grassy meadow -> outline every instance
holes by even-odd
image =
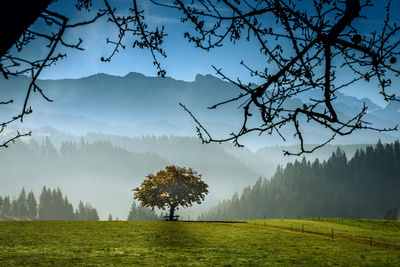
[[[0,222],[0,266],[48,265],[55,266],[90,265],[119,266],[123,265],[158,266],[230,266],[241,265],[260,266],[264,265],[339,266],[400,266],[400,223],[375,220],[323,219],[288,220],[254,220],[236,223],[198,222],[127,222],[123,221],[101,222],[28,221]],[[373,233],[376,242],[371,246],[369,239]],[[329,235],[334,227],[334,239]],[[355,236],[351,238],[345,235],[351,233]]]
[[[308,219],[297,220],[293,219],[279,219],[257,220],[251,220],[246,222],[260,224],[270,227],[273,227],[301,232],[322,234],[323,235],[332,237],[332,229],[333,231],[333,238],[342,238],[353,239],[353,241],[367,241],[371,244],[371,238],[373,244],[382,245],[396,245],[400,246],[400,222],[384,220],[362,219],[340,218],[312,218]]]

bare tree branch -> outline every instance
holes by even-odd
[[[323,1],[317,0],[313,2],[314,12],[300,8],[301,3],[289,0],[239,1],[199,1],[188,3],[184,1],[175,1],[171,4],[160,3],[156,1],[152,1],[159,5],[181,11],[183,22],[193,23],[194,31],[200,33],[197,37],[189,33],[185,36],[198,47],[206,50],[223,45],[224,36],[231,36],[230,41],[234,43],[245,33],[248,40],[252,34],[259,45],[261,55],[265,56],[267,64],[264,71],[254,70],[241,61],[241,63],[249,72],[250,76],[257,77],[265,81],[258,86],[244,84],[231,78],[220,69],[214,66],[217,75],[238,87],[242,92],[236,96],[217,103],[208,108],[215,109],[222,105],[246,99],[240,106],[243,110],[242,125],[238,131],[225,138],[214,138],[185,106],[184,110],[195,120],[200,138],[206,143],[231,141],[240,146],[239,139],[251,132],[256,132],[260,135],[275,132],[284,140],[286,140],[281,131],[282,127],[291,127],[296,132],[294,136],[299,142],[299,152],[283,152],[287,155],[299,155],[303,153],[310,153],[330,142],[336,137],[352,134],[355,130],[366,129],[377,131],[397,131],[397,126],[381,129],[373,127],[363,119],[367,109],[365,106],[355,117],[346,118],[343,114],[339,115],[334,103],[336,91],[344,89],[359,82],[375,80],[381,89],[380,93],[386,101],[397,100],[396,95],[387,93],[392,83],[390,77],[399,76],[398,66],[394,64],[399,53],[400,40],[394,36],[400,29],[398,25],[390,23],[390,0],[386,8],[386,17],[383,21],[381,33],[361,36],[352,23],[357,19],[367,19],[361,15],[362,10],[372,6],[372,0]],[[315,122],[331,132],[331,138],[309,150],[305,149],[301,124]],[[321,90],[323,94],[321,99],[311,99],[300,106],[288,108],[288,101],[310,90]],[[353,79],[345,82],[336,78],[336,62],[340,62],[340,67],[354,72]],[[252,120],[254,126],[256,112],[261,122],[258,127],[248,126]],[[223,20],[232,22],[221,34]],[[282,47],[282,41],[290,41],[292,49]],[[219,12],[223,3],[231,12]],[[270,27],[273,20],[276,24]],[[280,28],[279,32],[273,29]]]
[[[231,141],[240,147],[240,138],[250,133],[256,133],[260,135],[277,133],[283,140],[287,140],[285,129],[291,129],[299,144],[299,152],[283,152],[288,155],[293,154],[311,153],[339,136],[351,135],[358,130],[390,131],[397,130],[397,126],[381,129],[373,127],[364,117],[368,110],[365,106],[354,116],[341,114],[335,105],[336,93],[365,82],[375,83],[384,100],[389,101],[398,101],[398,97],[393,90],[392,79],[399,78],[400,70],[396,60],[400,55],[400,41],[396,35],[400,30],[400,26],[392,22],[390,14],[394,10],[388,0],[381,26],[366,33],[360,33],[356,23],[367,20],[363,12],[372,8],[377,1],[367,0],[314,0],[312,4],[293,0],[171,0],[165,1],[149,0],[155,6],[179,12],[182,21],[192,27],[183,36],[195,46],[206,51],[222,46],[227,43],[236,44],[241,38],[254,43],[266,65],[260,70],[254,69],[242,60],[241,64],[251,77],[256,77],[260,81],[258,85],[244,83],[233,74],[224,73],[222,69],[213,66],[218,76],[239,88],[241,92],[209,107],[211,110],[230,103],[237,103],[242,112],[242,122],[237,131],[224,138],[214,138],[211,134],[184,104],[179,104],[193,119],[197,125],[197,132],[204,143]],[[122,15],[113,7],[112,0],[102,0],[103,8],[99,8],[96,15],[90,19],[72,24],[67,24],[68,18],[47,9],[49,2],[36,17],[57,28],[42,32],[25,27],[17,41],[14,37],[14,50],[19,52],[27,45],[39,38],[48,42],[48,54],[42,59],[28,60],[16,53],[5,52],[0,54],[0,70],[4,77],[27,74],[31,76],[32,81],[28,88],[22,113],[3,123],[3,127],[18,119],[22,121],[25,115],[31,113],[32,109],[28,105],[31,92],[38,92],[46,101],[51,101],[36,82],[43,69],[64,58],[65,54],[56,54],[57,47],[82,50],[82,38],[70,43],[63,38],[64,29],[72,29],[99,22],[102,17],[107,17],[107,22],[112,23],[117,31],[117,38],[105,40],[114,47],[109,56],[100,58],[105,62],[110,62],[114,55],[127,47],[125,38],[130,34],[134,38],[130,45],[134,48],[147,49],[152,56],[155,67],[159,76],[164,77],[166,73],[158,58],[167,56],[162,47],[164,39],[167,35],[164,31],[164,26],[149,29],[144,10],[140,9],[136,0],[131,1],[130,14]],[[305,150],[305,133],[301,130],[307,123],[313,123],[330,132],[330,137],[309,150]],[[78,10],[88,10],[93,8],[91,0],[76,0],[75,4]],[[293,106],[290,101],[307,93],[316,92],[321,93]],[[337,76],[344,71],[351,73],[352,78],[345,80]],[[3,105],[12,103],[4,100]]]

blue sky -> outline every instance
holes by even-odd
[[[247,73],[239,64],[242,59],[254,66],[259,67],[263,66],[263,62],[260,58],[258,49],[254,49],[254,42],[241,41],[234,45],[227,43],[221,48],[217,48],[208,52],[196,48],[183,39],[183,33],[191,29],[180,22],[180,18],[174,13],[164,8],[156,8],[147,4],[149,0],[142,1],[142,6],[146,11],[146,21],[151,28],[161,25],[165,25],[167,35],[163,47],[167,54],[167,58],[158,57],[162,65],[167,70],[167,75],[180,80],[193,81],[197,73],[204,74],[215,74],[212,65],[223,68],[227,73],[234,73],[249,81]],[[49,68],[43,73],[42,78],[77,78],[101,72],[121,76],[131,72],[139,72],[149,76],[155,76],[157,71],[152,63],[153,59],[147,50],[131,49],[131,39],[127,38],[124,43],[128,47],[116,55],[110,63],[101,62],[100,57],[110,55],[112,45],[106,45],[106,37],[116,41],[117,35],[116,29],[112,24],[101,22],[67,33],[67,39],[73,40],[80,36],[84,41],[83,45],[87,51],[67,50],[68,56],[54,68]],[[53,9],[71,14],[74,20],[79,20],[83,16],[87,17],[94,16],[93,11],[88,14],[74,12],[69,6],[57,4]],[[132,1],[118,0],[110,3],[120,3],[119,7],[124,7],[125,1],[128,5]],[[129,12],[122,9],[118,12]]]
[[[259,48],[254,41],[247,42],[244,38],[234,45],[227,41],[222,48],[217,48],[207,52],[197,48],[183,39],[183,33],[189,29],[187,24],[182,24],[178,15],[169,9],[154,7],[149,0],[140,0],[140,6],[145,9],[145,15],[148,23],[151,28],[165,24],[167,36],[163,47],[167,54],[167,58],[159,58],[162,65],[167,71],[167,75],[176,79],[188,81],[194,80],[196,74],[216,74],[211,66],[215,65],[233,78],[238,77],[246,82],[263,82],[249,77],[248,72],[239,64],[242,59],[250,66],[262,70],[266,67],[265,57],[259,55]],[[130,72],[139,72],[149,76],[155,76],[157,72],[149,51],[131,48],[131,39],[127,38],[124,42],[127,48],[114,56],[110,64],[99,61],[102,56],[109,56],[112,46],[106,44],[107,37],[114,41],[117,37],[117,31],[113,25],[102,20],[95,24],[70,31],[66,33],[66,40],[77,40],[78,36],[84,40],[83,45],[86,51],[77,51],[70,49],[60,51],[68,54],[67,58],[57,63],[57,65],[44,71],[41,78],[45,79],[78,78],[98,73],[104,73],[123,76]],[[361,32],[368,32],[371,28],[380,26],[379,20],[384,14],[384,6],[387,1],[374,0],[375,7],[367,9],[365,15],[369,18],[357,24]],[[91,12],[78,12],[73,8],[72,1],[59,0],[51,9],[69,16],[72,22],[93,16],[96,9],[94,7]],[[361,98],[366,96],[378,104],[385,105],[385,103],[377,93],[376,84],[370,83],[348,89],[345,93]],[[110,2],[122,13],[128,13],[127,6],[131,5],[131,0],[111,0]],[[396,0],[392,2],[392,10],[400,10],[400,1]],[[298,1],[307,7],[312,8],[312,0]],[[400,21],[398,13],[393,11],[394,21]],[[36,54],[39,48],[35,47],[30,50]],[[346,79],[349,74],[343,73],[341,78]],[[103,3],[97,0],[93,3]],[[39,51],[46,49],[42,46]]]

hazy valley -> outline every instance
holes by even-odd
[[[0,180],[3,185],[0,194],[17,195],[22,187],[39,193],[43,185],[61,188],[74,204],[81,199],[89,202],[99,210],[100,217],[104,220],[109,213],[122,218],[126,218],[133,196],[131,189],[139,185],[146,175],[153,173],[170,164],[192,167],[202,174],[204,179],[210,185],[210,193],[203,204],[179,211],[182,215],[196,216],[225,199],[230,198],[234,192],[241,193],[246,186],[253,185],[260,177],[269,179],[279,166],[300,158],[283,156],[283,150],[296,151],[296,145],[291,139],[291,129],[282,131],[289,139],[285,142],[277,135],[261,137],[254,136],[244,137],[245,148],[238,148],[230,144],[204,144],[196,137],[195,124],[188,114],[178,105],[180,101],[187,106],[211,132],[224,137],[239,124],[240,112],[233,106],[208,111],[208,106],[224,100],[230,95],[235,95],[238,91],[230,84],[210,75],[197,75],[195,81],[189,82],[151,77],[136,73],[131,73],[123,77],[101,74],[79,79],[53,80],[40,80],[40,85],[47,89],[48,96],[56,102],[46,102],[36,95],[32,98],[33,114],[26,118],[23,124],[14,126],[24,130],[33,130],[33,137],[24,139],[24,143],[18,143],[0,152],[3,169]],[[379,138],[384,142],[392,142],[400,136],[398,132],[380,133],[360,130],[356,137],[339,138],[312,154],[304,154],[307,160],[327,160],[339,145],[350,159],[358,148],[376,143]],[[389,127],[399,123],[398,103],[391,103],[383,108],[366,99],[359,99],[338,93],[336,101],[342,116],[357,113],[364,103],[369,107],[368,118],[378,126]],[[2,99],[17,94],[14,106],[3,108],[3,116],[14,114],[21,103],[29,79],[22,77],[0,81]],[[303,131],[312,145],[324,140],[324,129],[311,125]],[[302,100],[297,98],[289,101],[288,106]]]

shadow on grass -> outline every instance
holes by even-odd
[[[156,230],[154,240],[153,238],[152,242],[154,246],[161,246],[161,247],[174,249],[181,248],[188,248],[189,243],[191,247],[194,244],[204,245],[204,238],[200,237],[196,227],[192,223],[180,222],[172,222],[166,221],[164,222],[159,222]]]
[[[245,223],[247,222],[224,221],[173,221],[175,222],[167,221],[161,221],[157,223],[157,229],[154,236],[151,241],[151,245],[155,247],[161,247],[173,249],[191,249],[205,247],[210,247],[208,243],[212,234],[212,231],[207,231],[209,226],[213,223]],[[206,235],[203,233],[207,233]]]
[[[249,223],[245,221],[179,221],[182,222],[198,223],[243,223],[241,224],[245,223]]]

